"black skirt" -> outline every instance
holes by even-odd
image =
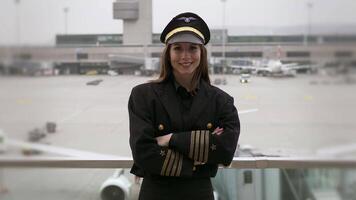
[[[197,179],[191,178],[177,178],[155,177],[145,177],[142,183],[139,196],[139,200],[183,200],[181,199],[188,200],[214,200],[212,184],[210,178],[201,178]]]

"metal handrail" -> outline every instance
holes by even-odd
[[[132,157],[112,158],[97,158],[89,157],[91,158],[79,157],[39,157],[34,156],[26,157],[4,157],[0,156],[0,168],[8,167],[43,168],[130,168],[133,163]],[[235,157],[229,167],[221,166],[225,168],[246,169],[284,168],[282,169],[314,168],[356,168],[356,158],[317,157]]]

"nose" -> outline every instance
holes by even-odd
[[[182,57],[183,59],[187,59],[191,58],[191,52],[188,51],[190,50],[184,49],[182,53]]]

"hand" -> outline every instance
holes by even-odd
[[[214,134],[219,135],[223,133],[223,128],[221,128],[217,127],[212,133],[214,136]]]
[[[162,136],[156,137],[156,140],[159,146],[165,147],[169,145],[169,142],[172,135],[172,133]]]
[[[139,176],[135,176],[135,182],[134,180],[135,184],[140,184],[141,178]]]

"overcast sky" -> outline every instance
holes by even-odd
[[[54,45],[55,34],[65,33],[65,15],[63,9],[68,6],[68,34],[74,34],[122,33],[122,20],[113,20],[112,13],[112,4],[115,0],[20,0],[16,7],[15,0],[0,0],[0,45],[23,44]],[[257,0],[226,0],[226,15],[225,22],[226,26],[229,30],[229,34],[239,34],[239,28],[254,27],[267,27],[306,26],[308,23],[308,8],[307,3],[311,2],[312,6],[311,10],[311,25],[356,25],[356,0]],[[160,33],[169,20],[178,13],[186,11],[193,11],[203,17],[211,28],[222,28],[223,4],[221,0],[153,0],[153,33]],[[20,42],[16,40],[18,39],[17,33],[19,33]],[[271,34],[266,29],[266,34]]]

